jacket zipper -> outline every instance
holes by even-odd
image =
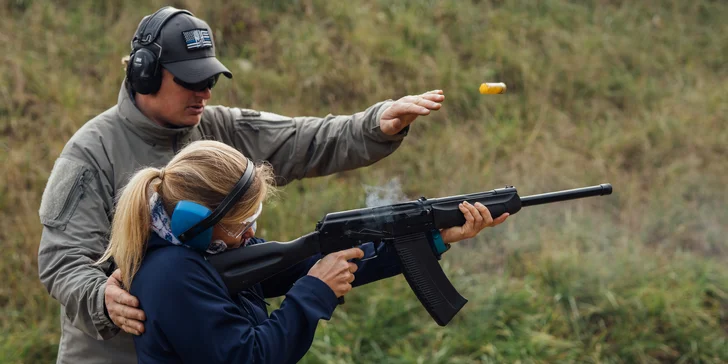
[[[177,155],[178,141],[178,135],[174,135],[173,140],[172,146],[173,150],[173,154]]]
[[[265,127],[265,129],[273,129],[290,128],[294,126],[293,122],[287,121],[283,121],[271,122],[266,120],[260,119],[246,119],[240,120],[242,124],[251,128],[256,131],[260,131],[261,127]]]
[[[249,292],[256,298],[261,302],[265,304],[266,306],[270,306],[270,305],[263,297],[256,293],[254,289],[250,289]]]
[[[62,221],[73,211],[74,211],[76,206],[79,202],[85,191],[84,180],[89,172],[85,171],[79,175],[74,184],[61,210],[61,212],[57,219],[57,220]]]
[[[238,293],[239,297],[238,298],[240,302],[240,304],[248,316],[254,321],[255,325],[258,325],[259,323],[256,315],[254,309],[250,306],[251,304],[242,292]]]

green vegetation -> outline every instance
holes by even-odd
[[[289,115],[320,115],[356,112],[377,101],[437,89],[446,91],[444,109],[418,121],[397,153],[369,168],[288,185],[263,218],[261,235],[271,239],[290,239],[310,231],[325,212],[364,206],[366,186],[380,186],[399,178],[407,198],[434,197],[515,185],[523,195],[609,182],[616,188],[612,196],[525,209],[500,226],[454,247],[441,262],[455,285],[470,302],[445,329],[433,323],[400,276],[354,290],[330,322],[322,322],[306,362],[468,363],[473,362],[707,363],[728,362],[728,195],[723,188],[728,182],[728,67],[728,3],[708,0],[682,1],[382,1],[253,1],[190,0],[170,2],[208,20],[216,34],[221,58],[235,74],[233,83],[223,79],[213,93],[213,103],[253,108]],[[0,97],[0,247],[0,363],[54,362],[60,332],[58,305],[38,282],[36,254],[41,231],[37,210],[50,170],[67,139],[86,121],[115,103],[123,73],[120,58],[129,52],[129,40],[141,17],[164,4],[160,1],[57,1],[9,0],[0,2]],[[484,81],[508,83],[507,95],[483,96],[476,89]]]

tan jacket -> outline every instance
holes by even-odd
[[[107,265],[101,269],[92,265],[106,249],[116,195],[138,168],[145,166],[163,167],[186,143],[204,138],[218,140],[233,146],[255,161],[265,160],[272,163],[280,186],[300,178],[321,176],[369,165],[389,155],[400,145],[404,135],[388,136],[382,133],[379,127],[380,116],[392,101],[380,102],[355,115],[318,117],[289,117],[258,111],[220,106],[206,106],[200,123],[193,127],[175,129],[159,126],[146,117],[137,109],[126,87],[122,86],[118,98],[118,104],[89,121],[69,140],[55,163],[43,195],[39,213],[43,229],[38,258],[40,280],[54,298],[60,302],[62,331],[57,363],[137,363],[132,337],[115,326],[105,312],[104,294],[106,280],[115,268]]]

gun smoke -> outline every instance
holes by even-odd
[[[376,207],[385,205],[389,205],[397,203],[405,202],[409,200],[404,194],[400,180],[395,177],[382,186],[374,186],[364,185],[366,196],[366,207]]]

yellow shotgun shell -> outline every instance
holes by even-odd
[[[501,94],[505,93],[507,88],[505,84],[506,83],[499,82],[501,83],[482,83],[480,86],[479,90],[481,94]]]

